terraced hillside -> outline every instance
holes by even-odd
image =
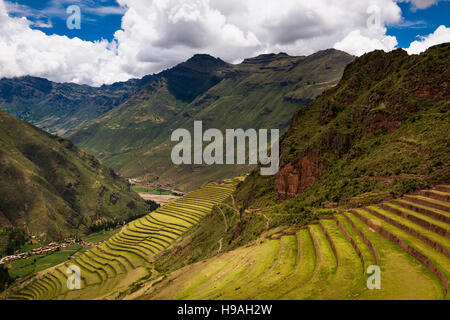
[[[189,266],[174,272],[159,283],[152,283],[135,293],[132,297],[144,299],[448,299],[448,282],[450,278],[450,185],[442,185],[433,189],[377,205],[352,210],[338,211],[335,215],[327,216],[300,229],[274,236],[257,244],[241,248]],[[367,289],[367,267],[377,265],[381,270],[381,290],[371,290]]]
[[[233,181],[225,181],[221,183],[211,183],[153,212],[148,215],[125,226],[122,231],[93,249],[78,256],[74,259],[38,274],[35,278],[25,283],[11,295],[8,299],[79,299],[120,298],[120,292],[140,280],[144,281],[155,276],[152,267],[152,262],[158,254],[168,248],[174,241],[208,214],[215,205],[222,202],[233,192],[235,185]],[[70,266],[78,266],[81,271],[81,290],[69,290],[67,286],[68,275],[66,272]]]

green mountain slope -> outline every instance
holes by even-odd
[[[127,182],[117,176],[114,172],[92,156],[81,150],[68,141],[49,134],[0,111],[0,228],[20,228],[34,235],[45,233],[48,239],[55,239],[77,234],[81,235],[86,233],[91,225],[100,221],[116,219],[120,221],[145,213],[146,205],[137,194],[131,191]]]
[[[148,82],[151,76],[147,76],[140,80],[134,79],[124,82],[107,85],[98,88],[70,83],[56,83],[40,78],[27,76],[13,79],[0,78],[0,109],[23,120],[33,124],[49,132],[63,135],[83,124],[98,117],[120,105],[136,92],[141,86]]]
[[[70,137],[76,144],[92,152],[122,174],[128,176],[145,176],[151,181],[175,185],[179,188],[190,189],[197,187],[205,182],[221,178],[227,178],[240,174],[249,168],[245,166],[188,166],[176,167],[171,164],[170,157],[172,145],[169,140],[172,131],[178,128],[185,128],[192,131],[194,120],[202,120],[205,128],[245,128],[279,128],[285,132],[292,114],[300,107],[310,102],[319,94],[335,85],[341,77],[344,67],[354,58],[348,54],[334,50],[326,50],[307,57],[292,57],[282,53],[261,56],[249,59],[238,65],[230,65],[216,62],[211,69],[212,58],[208,56],[197,56],[187,62],[168,71],[178,74],[175,78],[187,88],[199,88],[189,101],[178,95],[171,88],[172,79],[165,72],[156,78],[123,105],[76,131]],[[193,68],[197,73],[199,68],[203,74],[211,74],[210,78],[218,80],[203,85],[198,81],[191,81]]]
[[[121,232],[100,246],[77,257],[74,263],[83,270],[82,286],[90,290],[68,291],[65,286],[67,264],[59,265],[12,287],[4,295],[11,299],[84,299],[92,298],[163,299],[448,299],[450,210],[449,164],[450,100],[449,79],[450,43],[433,47],[419,56],[408,56],[402,49],[387,53],[376,51],[357,59],[347,67],[338,85],[327,90],[312,103],[295,114],[282,141],[281,171],[276,177],[263,178],[256,169],[239,183],[233,194],[234,184],[229,181],[207,185],[139,220],[128,224]],[[381,290],[367,290],[367,266],[378,265],[381,271]],[[227,81],[227,77],[207,92],[212,91]],[[188,104],[183,112],[191,110]]]
[[[144,86],[122,105],[101,117],[92,121],[69,136],[74,143],[92,152],[110,164],[114,162],[108,161],[111,157],[128,153],[132,150],[148,145],[153,146],[157,144],[157,140],[161,136],[168,137],[166,131],[175,117],[184,109],[187,104],[220,81],[223,70],[228,68],[228,64],[219,59],[204,55],[196,55],[188,61],[155,76],[148,84]],[[127,161],[136,162],[134,156]]]
[[[377,51],[364,55],[348,66],[339,85],[323,94],[313,103],[297,112],[291,121],[291,126],[281,142],[281,168],[275,179],[262,178],[255,171],[240,188],[240,198],[246,201],[246,206],[255,203],[270,203],[287,201],[283,208],[294,211],[307,206],[334,206],[347,203],[356,195],[376,191],[379,197],[395,195],[449,180],[449,151],[450,132],[449,112],[450,44],[446,43],[431,48],[423,54],[410,56],[402,49],[387,53]]]

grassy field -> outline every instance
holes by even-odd
[[[140,186],[131,186],[132,190],[138,193],[149,193],[157,195],[173,195],[173,192],[169,190],[159,189],[148,188]]]
[[[22,253],[30,251],[30,250],[42,247],[44,245],[37,243],[33,244],[26,244],[19,249],[20,252]]]
[[[133,186],[131,187],[133,191],[140,193],[149,193],[151,190],[148,188],[146,188],[138,186]]]
[[[67,261],[69,257],[74,255],[82,249],[83,247],[79,245],[73,245],[69,247],[56,252],[51,253],[44,255],[39,256],[33,255],[28,258],[24,260],[16,260],[11,263],[9,268],[9,272],[10,276],[14,278],[17,277],[21,278],[26,276],[32,273],[39,272],[43,270],[47,269]],[[32,250],[32,245],[28,247]]]
[[[82,240],[86,242],[97,243],[103,242],[104,241],[108,239],[115,234],[120,231],[121,228],[117,228],[115,229],[114,229],[102,231],[83,237]]]

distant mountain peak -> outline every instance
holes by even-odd
[[[291,58],[291,56],[283,52],[281,52],[277,54],[273,53],[267,54],[262,54],[252,58],[247,58],[241,63],[246,64],[262,64],[269,63],[276,60],[280,59]]]
[[[179,66],[187,66],[195,68],[200,67],[202,68],[207,67],[224,67],[228,65],[229,64],[219,58],[216,58],[208,54],[195,54],[194,56],[189,59],[185,62],[180,64]]]

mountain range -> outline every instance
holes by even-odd
[[[178,128],[192,129],[194,120],[202,120],[205,127],[222,129],[231,128],[279,128],[283,132],[287,129],[290,117],[299,107],[307,105],[319,94],[337,84],[345,67],[354,57],[338,50],[325,50],[310,56],[293,57],[283,53],[262,55],[244,60],[241,64],[233,65],[208,55],[200,54],[172,68],[157,74],[97,88],[72,84],[57,84],[44,79],[28,77],[0,80],[0,109],[50,132],[66,137],[82,148],[92,153],[123,176],[132,177],[144,177],[146,181],[159,185],[175,186],[184,190],[190,190],[208,181],[235,176],[249,170],[250,166],[222,166],[218,167],[192,166],[174,167],[170,160],[170,136],[172,131]]]
[[[328,50],[306,57],[291,57],[283,53],[279,54],[264,55],[246,60],[237,65],[231,65],[209,56],[199,55],[155,77],[122,105],[83,126],[68,136],[74,143],[96,155],[124,176],[145,176],[147,181],[154,181],[159,184],[168,184],[186,190],[195,188],[206,182],[224,178],[230,178],[249,170],[248,166],[187,166],[175,167],[170,160],[171,148],[175,145],[169,141],[171,133],[178,128],[185,128],[192,132],[194,120],[202,120],[205,129],[214,128],[223,130],[229,128],[279,128],[284,132],[287,128],[291,115],[300,107],[306,105],[318,95],[338,82],[346,65],[354,59],[351,55],[335,50]]]
[[[83,124],[100,116],[121,104],[131,96],[151,78],[151,75],[138,80],[134,79],[124,82],[107,85],[98,88],[70,83],[57,83],[41,78],[26,76],[12,79],[0,78],[0,109],[7,112],[44,130],[62,136]]]

